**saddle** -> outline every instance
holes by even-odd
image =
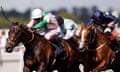
[[[78,41],[74,41],[76,40],[72,37],[69,39],[68,40],[72,43],[73,43],[75,47],[77,50],[78,51],[80,51],[79,46],[77,42]]]
[[[120,52],[120,41],[116,39],[112,42],[115,53],[116,53]]]
[[[112,42],[112,50],[116,53],[118,53],[120,50],[120,40],[116,39],[114,35],[110,32],[106,32],[105,35],[107,36],[108,40]]]
[[[55,36],[54,38],[55,39],[51,41],[50,39],[50,42],[55,49],[56,50],[55,53],[57,58],[65,58],[66,56],[64,44],[62,43],[62,39]]]
[[[60,38],[57,36],[53,36],[53,40],[49,40],[49,41],[53,47],[54,47],[56,51],[55,50],[56,57],[63,58],[65,58],[65,54],[66,56],[65,52],[65,48],[63,43],[62,42],[62,38]],[[39,31],[35,32],[41,36],[44,36],[45,35],[45,31],[40,31],[42,32]]]

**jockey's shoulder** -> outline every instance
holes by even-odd
[[[108,25],[104,23],[102,24],[100,25],[104,27]]]

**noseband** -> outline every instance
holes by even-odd
[[[30,43],[34,38],[34,36],[35,36],[33,32],[31,32],[32,34],[32,38],[28,41],[24,42],[24,44]],[[9,43],[14,44],[14,41],[9,39],[10,38],[7,39]]]

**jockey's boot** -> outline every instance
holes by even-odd
[[[116,53],[118,53],[120,50],[120,41],[119,41],[116,39],[115,39],[112,41],[113,49],[115,52]]]
[[[77,50],[80,51],[79,45],[78,45],[77,41],[74,40],[74,38],[70,38],[69,41],[72,42]]]
[[[62,42],[60,38],[57,37],[54,38],[54,40],[51,41],[52,43],[56,44],[54,45],[56,49],[56,57],[64,57],[65,56],[65,48],[64,48],[64,45],[62,44]],[[56,46],[55,45],[56,45]]]

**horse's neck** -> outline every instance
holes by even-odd
[[[38,35],[38,34],[33,33],[33,34],[32,33],[33,32],[29,32],[25,34],[24,37],[25,37],[23,41],[24,46],[27,48],[34,48],[37,44],[41,42],[42,44],[42,40],[40,40],[44,38]],[[34,38],[33,35],[34,34]]]
[[[107,40],[108,42],[107,38],[104,33],[103,33],[99,31],[97,31],[96,35],[97,33],[96,39],[97,37],[97,42],[100,44],[102,44],[106,42]]]
[[[22,33],[23,38],[22,36],[22,42],[25,43],[29,41],[32,37],[32,33],[28,31],[26,31]]]

